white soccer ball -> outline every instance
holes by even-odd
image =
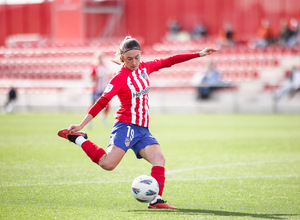
[[[131,191],[135,199],[140,202],[149,202],[151,201],[158,195],[159,191],[159,186],[156,180],[156,179],[151,176],[147,175],[140,175],[142,176],[138,176],[133,182],[131,187]]]

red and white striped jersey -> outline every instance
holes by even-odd
[[[149,110],[148,95],[150,88],[149,75],[154,71],[159,70],[161,66],[161,62],[158,60],[150,62],[141,62],[138,69],[134,71],[131,71],[123,67],[121,69],[111,80],[107,86],[103,96],[109,100],[111,100],[113,96],[117,95],[120,101],[120,107],[117,113],[115,122],[119,122],[130,123],[145,127],[149,127]]]
[[[140,62],[138,69],[134,71],[130,71],[124,67],[113,76],[106,88],[102,96],[95,104],[90,110],[89,113],[94,117],[104,108],[107,103],[106,102],[110,101],[116,94],[120,101],[120,107],[117,112],[116,115],[115,123],[119,122],[130,123],[145,127],[149,127],[149,110],[148,95],[150,88],[149,76],[152,72],[157,71],[162,68],[169,67],[174,64],[186,61],[193,58],[199,57],[199,53],[188,54],[176,55],[168,58],[145,62]]]

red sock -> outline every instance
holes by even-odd
[[[164,187],[165,179],[165,168],[160,166],[153,166],[151,172],[151,176],[155,178],[157,180],[159,187],[159,193],[157,193],[161,196],[162,196]]]
[[[98,163],[100,159],[106,152],[100,147],[88,140],[83,143],[81,147],[83,147],[82,148],[90,159],[97,164],[99,164]]]

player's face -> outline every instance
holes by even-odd
[[[141,55],[141,51],[139,50],[129,50],[131,51],[127,51],[123,56],[124,63],[125,68],[130,69],[128,70],[133,71],[137,70],[140,62]]]

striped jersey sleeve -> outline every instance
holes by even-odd
[[[120,106],[116,114],[115,123],[119,122],[130,123],[145,127],[149,127],[149,98],[148,94],[150,90],[150,86],[149,75],[153,72],[160,70],[158,69],[169,67],[177,63],[183,62],[200,56],[198,52],[193,54],[189,54],[177,55],[164,59],[159,59],[152,61],[145,62],[141,62],[137,70],[131,71],[123,67],[121,69],[110,81],[102,96],[106,99],[99,99],[99,102],[104,102],[93,105],[91,111],[94,117],[103,108],[105,100],[110,101],[113,97],[117,95],[120,102]],[[93,108],[98,108],[97,110],[93,109]]]

